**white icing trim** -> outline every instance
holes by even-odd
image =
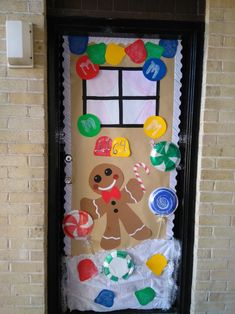
[[[109,240],[109,239],[118,240],[122,238],[118,237],[107,237],[103,235],[102,238]]]
[[[142,230],[145,226],[144,224],[139,228],[138,228],[131,234],[128,235],[131,236],[135,235],[138,231]]]
[[[132,199],[136,202],[134,203],[137,203],[137,200],[133,197],[132,193],[128,190],[126,186],[125,187],[126,192],[130,195],[131,199]]]
[[[93,205],[94,205],[96,209],[96,213],[99,219],[100,217],[101,219],[101,216],[98,210],[99,210],[99,209],[94,199],[93,201]]]

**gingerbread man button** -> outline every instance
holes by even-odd
[[[80,201],[81,209],[89,213],[93,219],[98,219],[106,213],[107,219],[106,227],[99,246],[106,250],[110,250],[117,247],[121,242],[120,221],[129,235],[135,239],[141,241],[150,238],[152,234],[152,232],[141,220],[134,211],[130,208],[129,204],[134,204],[139,202],[142,198],[144,193],[137,179],[133,178],[128,181],[126,185],[122,188],[124,181],[124,176],[121,169],[111,164],[105,163],[96,166],[91,172],[89,179],[89,184],[92,190],[101,196],[95,200],[84,198]]]

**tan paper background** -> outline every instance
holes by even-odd
[[[84,197],[95,199],[101,197],[92,191],[88,183],[88,179],[91,171],[97,164],[106,163],[110,163],[114,164],[123,170],[125,177],[123,188],[129,179],[134,177],[133,167],[136,162],[143,162],[150,167],[150,175],[146,175],[140,167],[140,173],[146,188],[146,192],[143,198],[139,203],[130,205],[146,225],[152,229],[152,238],[164,238],[166,231],[166,224],[160,224],[156,216],[148,209],[148,199],[151,192],[155,189],[162,186],[169,187],[169,173],[160,172],[152,166],[149,159],[149,155],[151,150],[150,141],[151,139],[145,135],[143,128],[113,128],[103,127],[97,136],[90,138],[82,136],[77,129],[77,120],[79,116],[83,114],[82,91],[82,81],[77,75],[75,71],[75,66],[78,56],[71,54],[71,113],[72,119],[71,123],[72,127],[72,154],[73,158],[72,173],[72,210],[80,209],[80,200]],[[167,67],[167,74],[160,82],[160,98],[159,115],[165,118],[167,125],[167,132],[157,141],[167,140],[171,140],[172,132],[173,104],[174,72],[174,59],[163,59]],[[129,140],[131,152],[131,156],[127,158],[107,157],[94,156],[93,152],[96,140],[101,136],[107,135],[113,139],[116,137],[125,137]],[[105,228],[106,222],[106,214],[96,222],[90,238],[92,247],[85,241],[72,240],[71,249],[71,255],[77,255],[84,253],[95,252],[101,250],[99,244]],[[130,237],[121,224],[121,236],[122,240],[121,245],[117,248],[122,249],[138,244],[138,241]],[[119,66],[137,66],[126,57]]]

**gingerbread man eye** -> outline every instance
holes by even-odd
[[[104,169],[106,170],[104,171],[106,176],[110,176],[112,174],[112,170],[110,168],[106,168],[108,169]]]
[[[101,182],[102,179],[100,175],[96,175],[94,178],[94,181],[98,183]]]

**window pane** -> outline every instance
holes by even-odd
[[[151,81],[147,79],[146,79],[142,72],[143,71],[123,71],[123,95],[126,96],[155,96],[156,94],[156,82]]]
[[[124,101],[123,102],[123,123],[126,124],[143,124],[148,117],[156,114],[156,101],[154,100],[126,100]]]
[[[118,96],[118,71],[104,70],[100,70],[99,74],[94,78],[90,80],[87,80],[87,96]]]
[[[100,118],[101,124],[119,124],[119,102],[116,100],[88,100],[87,103],[87,113],[91,113]]]

